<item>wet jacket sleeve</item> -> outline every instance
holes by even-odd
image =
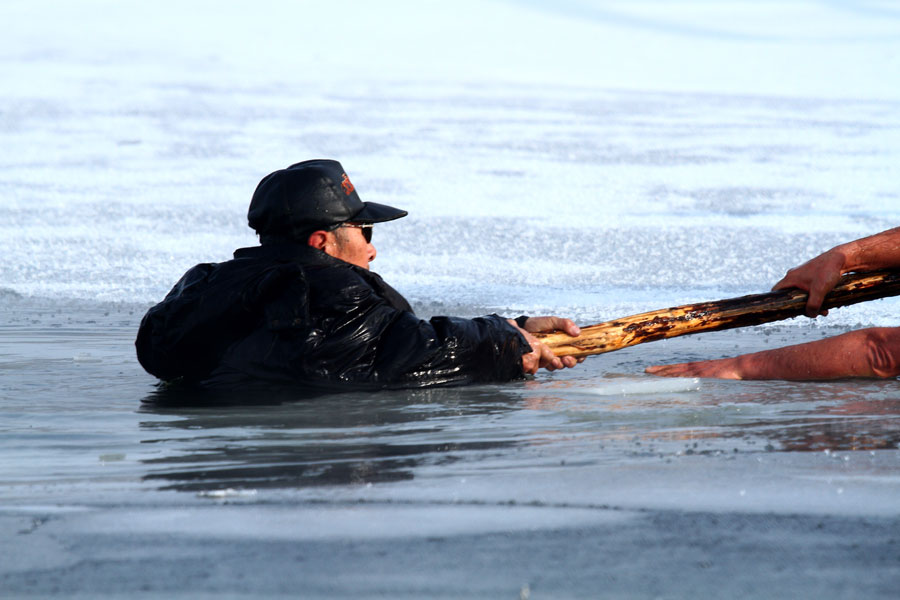
[[[478,382],[503,382],[524,377],[520,358],[531,349],[522,336],[500,316],[493,315],[471,319],[448,317],[435,317],[428,321],[418,319],[412,312],[396,308],[354,271],[333,269],[321,272],[310,286],[310,311],[313,327],[307,332],[301,359],[293,362],[296,368],[301,362],[304,375],[333,381],[367,383],[392,387],[416,387],[432,385],[454,385]]]

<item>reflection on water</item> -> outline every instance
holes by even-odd
[[[266,397],[262,408],[255,393],[250,403],[239,404],[236,396],[201,396],[201,406],[178,409],[157,403],[144,406],[147,413],[180,417],[176,420],[145,421],[141,427],[155,436],[142,440],[146,444],[160,444],[176,450],[176,454],[144,461],[151,469],[145,480],[168,482],[163,489],[190,490],[219,489],[225,487],[298,487],[389,482],[413,478],[413,470],[418,466],[450,464],[468,455],[497,452],[518,443],[508,432],[471,424],[487,423],[515,407],[515,400],[499,389],[471,388],[393,392],[328,394],[298,400],[288,392]],[[214,397],[225,401],[215,405]]]
[[[453,477],[468,472],[526,471],[536,468],[667,460],[684,455],[729,456],[735,453],[833,451],[897,449],[900,438],[900,390],[896,382],[860,381],[813,383],[703,381],[698,385],[653,392],[653,378],[619,377],[622,393],[611,394],[576,376],[552,380],[533,380],[518,384],[430,390],[339,393],[299,399],[295,395],[270,393],[239,397],[202,397],[196,406],[176,408],[157,394],[142,409],[143,444],[164,448],[161,455],[143,460],[145,481],[158,482],[161,489],[187,491],[361,485],[411,480],[426,472],[429,478]]]

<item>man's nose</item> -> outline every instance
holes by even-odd
[[[370,262],[374,260],[377,254],[377,253],[376,249],[372,243],[369,243],[368,246],[367,250],[368,254],[368,261]]]

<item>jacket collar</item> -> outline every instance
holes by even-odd
[[[349,269],[355,272],[371,285],[395,308],[402,311],[413,312],[407,300],[398,292],[390,286],[376,273],[333,257],[322,251],[300,243],[286,242],[280,242],[239,249],[234,252],[235,259],[244,259],[288,263],[292,262],[305,266],[316,266]]]
[[[296,262],[302,265],[320,265],[325,266],[359,268],[351,264],[331,256],[322,251],[305,244],[289,242],[279,242],[251,247],[237,249],[234,253],[234,259],[255,259],[272,260],[282,262]]]

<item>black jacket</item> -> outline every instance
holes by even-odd
[[[359,387],[409,387],[507,381],[524,377],[520,357],[531,349],[521,335],[497,314],[473,319],[434,317],[429,322],[417,318],[404,298],[377,275],[300,244],[274,244],[236,250],[234,259],[220,264],[200,264],[189,270],[160,304],[151,308],[142,320],[136,343],[139,362],[148,372],[164,380],[182,379],[210,386],[232,385],[257,380],[281,382],[312,388]]]

